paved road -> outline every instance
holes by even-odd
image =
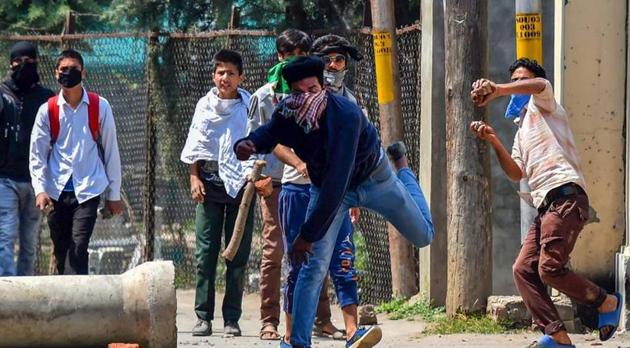
[[[259,295],[247,295],[244,300],[244,311],[240,323],[243,333],[243,337],[223,337],[223,322],[220,311],[220,304],[222,300],[222,295],[217,296],[216,318],[214,322],[214,334],[209,337],[193,337],[190,332],[196,320],[194,312],[194,290],[183,290],[177,292],[178,305],[177,314],[178,338],[178,346],[187,348],[196,347],[278,347],[278,342],[262,341],[258,338],[259,327]],[[423,322],[401,320],[395,321],[389,320],[382,316],[378,316],[384,336],[382,342],[376,347],[409,348],[425,347],[429,348],[446,347],[458,348],[473,347],[495,348],[518,347],[525,347],[530,343],[535,340],[538,335],[533,333],[502,335],[457,335],[422,337],[421,333],[425,326]],[[594,336],[588,335],[573,336],[577,347],[630,348],[630,334],[621,334],[602,345]],[[343,342],[324,339],[314,339],[313,348],[344,348]],[[340,310],[333,310],[333,322],[339,327],[343,326]],[[284,330],[281,323],[281,333]]]

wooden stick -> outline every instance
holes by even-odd
[[[228,245],[222,254],[224,258],[230,261],[235,257],[241,242],[253,197],[255,192],[255,182],[259,179],[262,169],[266,166],[266,162],[262,160],[257,160],[254,164],[250,179],[247,183],[239,209],[231,239]]]

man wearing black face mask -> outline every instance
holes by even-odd
[[[37,208],[48,213],[48,220],[58,274],[88,274],[88,245],[96,221],[98,205],[101,197],[105,200],[105,208],[114,215],[121,214],[123,207],[121,200],[121,169],[115,125],[111,106],[107,100],[85,89],[81,82],[85,73],[83,58],[79,52],[71,49],[62,52],[56,63],[55,74],[61,87],[61,92],[39,108],[32,131],[29,163],[33,187],[35,191]]]
[[[37,70],[37,48],[29,42],[18,42],[10,50],[10,76],[0,84],[0,91],[2,98],[0,109],[0,198],[0,258],[0,276],[15,275],[33,275],[37,242],[37,231],[41,215],[35,205],[35,196],[31,185],[28,164],[30,134],[38,108],[53,95],[52,91],[40,85]],[[17,268],[14,259],[14,244],[19,235],[19,245]]]

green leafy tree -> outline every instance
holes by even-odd
[[[66,15],[69,11],[75,12],[75,30],[78,32],[102,30],[103,25],[101,15],[112,0],[71,0],[57,1],[35,0],[30,1],[12,0],[4,0],[0,2],[0,26],[4,32],[17,33],[61,33],[64,26]]]
[[[75,16],[75,32],[134,31],[177,31],[186,32],[228,28],[232,6],[236,4],[241,10],[241,28],[271,28],[284,29],[288,27],[295,27],[305,30],[327,28],[335,28],[348,29],[361,27],[363,23],[364,9],[369,8],[370,0],[170,0],[33,0],[29,1],[13,0],[2,0],[0,4],[0,26],[3,32],[20,33],[62,33],[66,15],[71,10]],[[408,25],[419,19],[419,0],[396,0],[395,5],[398,26]]]
[[[215,27],[214,23],[216,20],[213,14],[217,13],[217,7],[222,3],[230,2],[232,1],[220,0],[215,1],[209,0],[194,0],[190,1],[170,0],[110,0],[109,8],[107,9],[105,19],[120,28],[136,31],[174,31],[209,30]]]
[[[362,27],[364,14],[370,7],[370,0],[241,0],[235,2],[241,9],[242,16],[241,25],[247,28],[276,28],[283,29],[289,27],[296,27],[304,30],[330,28],[350,29]],[[395,0],[395,7],[396,21],[398,26],[405,26],[418,21],[420,13],[420,0]]]

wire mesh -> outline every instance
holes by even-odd
[[[91,240],[90,273],[119,273],[125,270],[133,263],[134,254],[141,250],[142,222],[142,189],[144,152],[144,117],[148,98],[144,71],[146,52],[146,39],[128,37],[116,38],[86,38],[74,40],[50,41],[48,37],[43,37],[39,40],[29,40],[39,47],[38,66],[42,84],[54,90],[58,90],[54,75],[55,60],[62,47],[74,47],[82,52],[87,76],[85,83],[86,88],[98,93],[110,102],[116,122],[122,165],[122,188],[126,209],[123,217],[109,220],[98,219]],[[52,250],[47,224],[43,223],[36,269],[37,274],[55,273],[50,256]],[[1,40],[0,45],[0,65],[8,67],[9,48],[21,38],[17,37],[13,40]],[[138,253],[135,264],[140,261]]]
[[[73,35],[71,40],[51,40],[50,36],[8,37],[0,38],[0,64],[8,65],[7,59],[10,46],[21,39],[28,39],[38,45],[40,51],[39,68],[43,85],[57,89],[53,74],[56,55],[62,47],[71,46],[81,51],[84,56],[87,74],[86,87],[108,99],[112,106],[117,128],[122,161],[123,189],[127,208],[124,215],[110,220],[99,219],[90,243],[90,272],[97,274],[117,274],[141,262],[148,228],[144,220],[150,208],[155,228],[154,258],[173,260],[176,267],[176,286],[181,287],[194,286],[196,270],[195,251],[195,206],[190,196],[188,167],[179,160],[197,101],[212,88],[212,55],[221,48],[232,48],[242,53],[246,78],[242,87],[252,92],[266,83],[267,70],[276,63],[275,37],[272,33],[239,31],[237,36],[227,32],[202,35],[161,34],[151,40],[148,35],[119,34],[102,37],[95,35]],[[365,210],[356,229],[357,256],[356,265],[361,274],[360,293],[362,303],[379,303],[391,299],[391,276],[387,225],[381,217]],[[398,39],[403,118],[406,144],[410,153],[410,166],[418,173],[420,85],[420,30],[402,30]],[[364,60],[349,65],[348,83],[374,124],[379,125],[372,41],[369,32],[355,31],[347,35],[363,54]],[[262,251],[260,212],[257,208],[252,249],[247,269],[246,291],[254,292],[258,290],[260,260]],[[53,270],[50,263],[51,242],[44,222],[39,247],[37,274],[50,274]],[[148,149],[152,143],[145,141],[150,134],[146,127],[148,115],[154,115],[155,149]],[[146,184],[147,160],[155,164],[155,177]],[[143,203],[148,190],[154,190],[155,206],[147,207]],[[224,264],[219,262],[217,286],[223,285]]]

